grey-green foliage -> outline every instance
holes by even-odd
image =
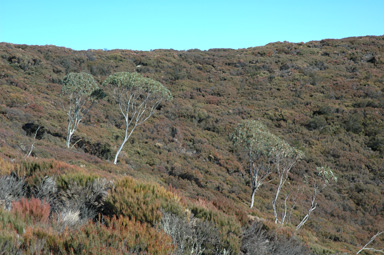
[[[267,127],[259,121],[251,120],[245,120],[239,123],[231,137],[231,139],[235,145],[244,149],[247,154],[249,162],[249,170],[252,193],[251,198],[250,208],[253,208],[255,195],[256,191],[262,186],[264,181],[272,172],[269,155],[274,147],[275,145],[276,136],[270,133]]]
[[[243,120],[237,127],[232,135],[231,139],[235,145],[243,146],[249,153],[254,154],[267,155],[270,150],[272,146],[272,135],[264,124],[259,121],[251,120]]]
[[[43,200],[49,203],[52,210],[55,210],[55,208],[58,208],[58,204],[57,193],[58,189],[56,179],[57,178],[45,176],[41,181],[39,186],[35,187],[35,188],[33,192],[33,196],[43,201]]]
[[[151,94],[149,98],[161,98],[167,100],[171,100],[172,98],[171,92],[162,84],[159,82],[149,78],[147,78],[138,73],[118,72],[111,75],[105,80],[103,84],[104,86],[111,85],[113,86],[115,92],[114,94],[115,98],[121,96],[119,97],[125,96],[121,94],[117,94],[116,95],[117,91],[124,93],[124,94],[129,93],[134,93]]]
[[[124,118],[126,127],[124,139],[115,156],[114,163],[115,165],[117,163],[117,159],[124,145],[128,140],[135,128],[140,125],[153,115],[154,112],[163,101],[171,100],[172,98],[171,92],[163,85],[159,82],[143,76],[137,73],[119,72],[109,76],[102,85],[111,89],[114,98]]]
[[[1,233],[0,236],[0,255],[10,254],[17,255],[23,255],[23,253],[19,245],[14,241],[12,237],[4,236]]]
[[[67,139],[67,147],[69,148],[72,137],[82,119],[89,111],[97,100],[103,98],[104,94],[99,88],[99,86],[93,77],[93,76],[87,73],[81,72],[79,73],[70,73],[65,76],[63,80],[62,94],[68,96],[69,102],[68,110],[67,114],[68,116]]]
[[[99,87],[97,83],[94,79],[92,75],[89,74],[84,72],[79,72],[81,73],[70,73],[65,76],[63,80],[63,82],[62,93],[68,95],[73,94],[78,96],[89,97],[95,90],[99,89]]]
[[[322,167],[317,167],[316,169],[318,173],[318,176],[321,178],[325,185],[326,185],[331,182],[337,182],[337,177],[334,173],[334,172],[330,167],[326,166],[320,166]]]
[[[25,186],[24,178],[20,178],[15,174],[11,173],[13,174],[5,176],[0,177],[0,203],[1,205],[2,203],[5,208],[10,209],[11,207],[11,202],[19,200],[19,199],[25,195],[24,185]]]
[[[254,120],[243,120],[237,127],[231,138],[235,145],[239,145],[244,147],[251,155],[255,155],[255,154],[263,156],[272,157],[278,153],[285,157],[289,157],[298,156],[302,157],[302,152],[289,145],[286,141],[273,134],[269,130],[262,122]]]

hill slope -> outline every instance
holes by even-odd
[[[36,141],[33,156],[42,159],[54,159],[108,176],[130,175],[138,179],[144,179],[175,188],[185,196],[205,203],[228,215],[234,215],[240,222],[247,214],[273,220],[271,201],[277,184],[273,180],[258,191],[254,210],[248,209],[251,194],[245,156],[232,145],[229,138],[237,123],[244,119],[256,119],[262,121],[271,131],[305,153],[305,158],[294,166],[284,194],[293,194],[297,187],[304,185],[304,175],[313,176],[317,166],[328,166],[335,170],[339,183],[321,193],[318,199],[319,206],[298,236],[313,248],[333,251],[353,252],[373,235],[384,228],[384,43],[384,37],[362,37],[294,44],[284,42],[272,43],[265,46],[238,50],[214,49],[207,51],[191,50],[187,51],[157,50],[149,52],[119,50],[105,51],[98,50],[78,51],[52,46],[33,46],[0,43],[0,153],[5,162],[23,158],[32,140],[21,127],[28,122],[44,126],[45,133],[42,139]],[[162,83],[172,92],[174,100],[163,104],[160,111],[136,131],[121,155],[117,167],[110,163],[122,139],[124,126],[118,109],[110,97],[94,107],[90,115],[82,122],[76,135],[79,141],[73,150],[64,149],[67,117],[63,107],[65,99],[60,96],[61,81],[68,72],[90,72],[100,84],[112,73],[121,71],[138,72]],[[303,193],[295,210],[292,224],[296,225],[310,205],[310,193]],[[379,246],[384,241],[377,240]]]

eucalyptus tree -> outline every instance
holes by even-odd
[[[282,189],[288,179],[290,171],[295,164],[304,156],[303,152],[291,146],[284,140],[272,134],[270,139],[272,140],[272,146],[269,152],[269,156],[276,171],[278,180],[279,181],[275,195],[272,201],[272,204],[274,212],[275,223],[279,223],[283,224],[285,220],[287,212],[287,203],[286,205],[287,197],[285,200],[284,207],[284,211],[281,220],[279,219],[276,204]]]
[[[68,96],[69,101],[67,113],[68,117],[68,124],[67,131],[66,144],[68,148],[70,147],[71,139],[83,117],[88,114],[90,110],[96,102],[100,99],[104,97],[104,94],[97,83],[94,79],[92,75],[87,73],[81,72],[79,73],[70,73],[65,76],[63,80],[62,94]]]
[[[337,182],[337,177],[334,173],[332,169],[327,166],[321,166],[323,167],[318,167],[316,168],[317,176],[316,176],[310,180],[308,184],[312,186],[313,186],[313,194],[311,200],[311,205],[307,213],[302,219],[298,225],[297,224],[296,230],[298,230],[306,223],[310,216],[313,211],[317,208],[317,204],[316,199],[318,194],[324,189],[328,186],[332,184]]]
[[[268,128],[259,121],[251,120],[243,120],[236,128],[231,137],[232,142],[237,146],[242,148],[246,152],[249,166],[249,173],[252,192],[250,208],[253,208],[255,195],[256,191],[261,187],[272,171],[270,156],[270,152],[274,145],[274,135],[269,132]]]
[[[116,164],[118,157],[124,146],[136,128],[151,117],[161,102],[172,99],[171,93],[164,85],[159,82],[143,76],[137,73],[119,72],[109,76],[104,82],[103,86],[111,88],[114,98],[125,121],[125,133],[123,141],[115,155],[114,164]]]

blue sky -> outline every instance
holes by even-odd
[[[0,42],[7,42],[19,44],[42,45],[50,44],[79,50],[96,49],[128,49],[137,50],[170,49],[180,50],[197,49],[206,50],[212,48],[245,48],[264,45],[268,43],[277,41],[304,42],[329,38],[341,38],[353,36],[384,35],[384,0],[324,0],[320,1],[306,0],[277,1],[241,0],[232,1],[222,0],[168,1],[110,0],[106,1],[70,0],[65,1],[53,0],[0,0]]]

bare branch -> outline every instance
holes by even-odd
[[[313,211],[317,208],[317,203],[315,202],[316,198],[317,195],[319,191],[315,188],[314,194],[311,201],[311,206],[307,213],[298,225],[297,224],[296,231],[297,231],[306,223],[309,218],[309,217]]]
[[[379,232],[373,236],[371,238],[356,254],[356,255],[363,251],[363,250],[367,250],[381,253],[384,253],[384,250],[380,250],[373,248],[367,248],[367,246],[371,244],[377,237],[384,233],[384,231],[380,232]]]
[[[71,147],[72,148],[74,148],[75,145],[82,140],[81,138],[77,140]]]

